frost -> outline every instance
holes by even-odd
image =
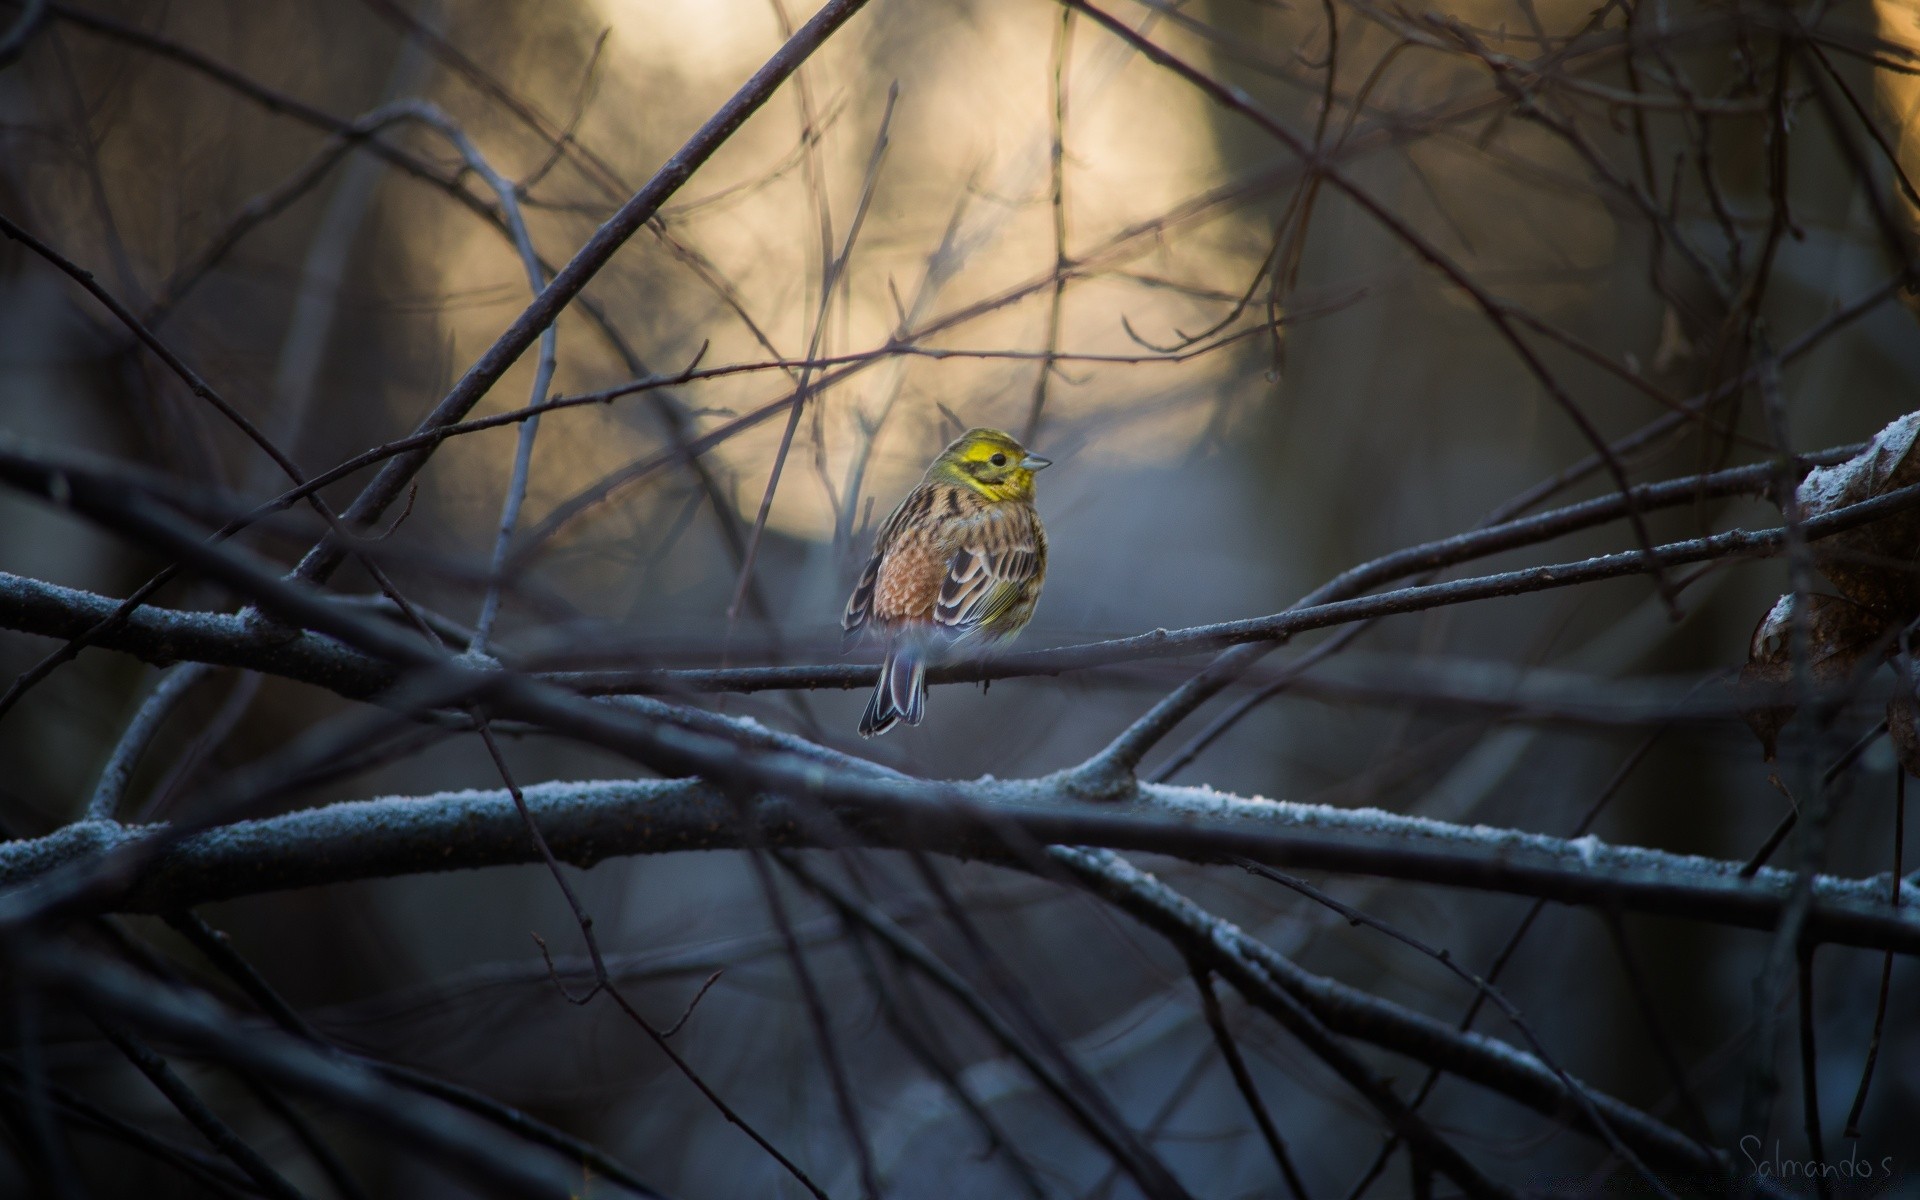
[[[1144,799],[1167,815],[1249,821],[1297,830],[1375,838],[1385,842],[1423,841],[1499,856],[1522,850],[1586,869],[1659,876],[1696,883],[1717,882],[1785,888],[1792,883],[1792,872],[1765,867],[1748,880],[1740,879],[1741,863],[1649,848],[1611,844],[1593,835],[1572,840],[1502,827],[1457,824],[1370,808],[1350,809],[1304,803],[1243,798],[1205,788],[1145,784],[1141,789]],[[1883,904],[1887,883],[1821,875],[1816,881],[1816,891],[1822,898]]]
[[[513,843],[501,830],[517,831],[519,821],[508,793],[500,789],[464,789],[339,803],[201,831],[166,851],[167,874],[179,880],[204,872],[230,876],[239,865],[253,874],[237,885],[242,892],[262,886],[261,872],[273,877],[268,887],[301,886],[359,877],[355,871],[435,870],[517,860],[519,849],[500,857],[492,847]],[[1607,842],[1593,835],[1571,840],[1506,828],[1459,824],[1383,811],[1240,797],[1207,787],[1141,786],[1140,815],[1185,822],[1245,823],[1270,829],[1341,835],[1397,846],[1432,845],[1506,860],[1518,853],[1576,870],[1678,882],[1694,887],[1787,889],[1792,873],[1770,867],[1744,881],[1739,863]],[[550,828],[567,827],[574,845],[569,861],[584,865],[608,855],[707,848],[715,797],[698,781],[606,779],[532,784],[522,789],[530,809]],[[90,858],[163,831],[163,826],[133,827],[82,821],[42,838],[0,844],[0,887],[31,883],[64,863]],[[1057,785],[1044,780],[991,781],[980,784],[980,800],[1080,809],[1084,801],[1062,806]],[[1876,879],[1817,878],[1814,889],[1821,899],[1884,907],[1891,882],[1884,874]],[[1150,882],[1152,877],[1111,851],[1054,847],[1052,854],[1092,865],[1116,879]],[[1920,878],[1903,881],[1903,904],[1920,904]],[[632,841],[636,815],[654,836]],[[456,843],[466,847],[442,866],[439,854],[453,854]]]
[[[1829,511],[1842,505],[1845,488],[1858,468],[1850,461],[1831,466],[1814,468],[1796,488],[1796,496],[1803,510],[1809,514]]]
[[[1841,463],[1812,470],[1796,490],[1796,496],[1808,515],[1816,515],[1867,497],[1884,487],[1912,449],[1920,430],[1920,411],[1897,418],[1884,427],[1861,453]]]
[[[29,882],[63,864],[85,857],[106,853],[143,834],[112,821],[86,820],[72,823],[44,837],[0,843],[0,887]]]
[[[1786,638],[1790,631],[1795,597],[1790,593],[1781,596],[1763,618],[1753,634],[1750,650],[1750,657],[1760,657],[1764,654],[1773,653],[1786,645]]]

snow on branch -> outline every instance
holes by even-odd
[[[1206,789],[1143,785],[1133,802],[1093,805],[1076,797],[1063,777],[1014,782],[985,780],[955,786],[971,804],[902,817],[820,797],[762,799],[752,809],[765,844],[798,848],[856,844],[884,848],[912,847],[1027,866],[1014,834],[1045,842],[1156,852],[1202,862],[1238,855],[1279,866],[1323,869],[1658,913],[1757,929],[1771,928],[1792,883],[1792,872],[1768,868],[1743,879],[1739,863],[1604,842],[1591,836],[1572,841],[1501,828],[1459,825],[1383,812],[1239,797]],[[128,880],[100,908],[153,913],[264,892],[390,876],[536,862],[537,856],[505,788],[345,802],[213,828],[185,837]],[[735,804],[715,788],[694,780],[602,780],[530,784],[521,791],[558,859],[583,868],[617,856],[742,848],[749,843]],[[1920,892],[1895,912],[1887,903],[1887,880],[1818,877],[1813,935],[1827,941],[1920,953]],[[83,820],[39,839],[0,844],[0,889],[26,885],[62,866],[138,846],[166,829]],[[896,782],[875,776],[868,787]]]

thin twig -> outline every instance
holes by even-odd
[[[1828,1179],[1818,1100],[1819,1087],[1814,1009],[1815,1002],[1813,968],[1815,949],[1809,946],[1800,954],[1797,979],[1798,1037],[1802,1089],[1803,1120],[1816,1182],[1816,1194],[1823,1200],[1831,1196],[1831,1185]]]
[[[747,857],[753,869],[801,993],[816,1044],[828,1074],[838,1114],[858,1169],[862,1196],[867,1200],[878,1200],[881,1189],[868,1136],[824,998],[796,936],[776,879],[767,863],[765,848],[750,840]],[[758,830],[748,813],[748,828]]]
[[[1520,1033],[1536,1057],[1553,1072],[1612,1150],[1626,1161],[1658,1196],[1674,1200],[1673,1194],[1616,1132],[1594,1104],[1587,1088],[1572,1078],[1549,1053],[1522,1014],[1493,984],[1461,966],[1447,950],[1434,947],[1413,935],[1341,901],[1305,881],[1260,863],[1242,860],[1237,864],[1258,876],[1276,882],[1336,912],[1352,924],[1360,924],[1376,930],[1432,959],[1487,998]]]
[[[866,168],[860,198],[839,251],[823,268],[821,301],[815,318],[806,359],[810,360],[820,353],[826,329],[829,303],[852,256],[855,244],[869,211],[888,144],[888,135],[898,94],[898,86],[891,86]],[[742,607],[752,575],[756,557],[780,478],[802,413],[813,394],[811,369],[803,369],[787,412],[787,419],[748,540],[727,614],[729,629]]]
[[[814,872],[792,857],[782,857],[783,865],[847,920],[854,922],[881,941],[898,961],[911,968],[958,1003],[993,1040],[1011,1055],[1089,1136],[1111,1156],[1116,1164],[1139,1181],[1142,1174],[1152,1177],[1152,1170],[1139,1165],[1142,1151],[1124,1125],[1116,1126],[1113,1109],[1082,1071],[1076,1070],[1053,1037],[1024,1034],[971,984],[882,911]]]
[[[527,408],[536,411],[520,423],[511,475],[498,524],[487,587],[468,649],[473,654],[486,653],[499,610],[508,550],[528,488],[532,457],[540,421],[538,410],[545,402],[557,367],[557,321],[541,330],[537,362]],[[456,124],[437,120],[436,127],[457,147],[469,169],[479,176],[495,194],[533,294],[537,297],[548,282],[525,222],[514,185],[496,171]]]
[[[269,1162],[237,1135],[172,1069],[162,1057],[143,1041],[115,1024],[103,1021],[98,1024],[102,1032],[189,1123],[195,1127],[210,1144],[228,1158],[266,1194],[286,1200],[302,1200],[303,1193],[271,1166]]]
[[[1192,969],[1195,986],[1201,1000],[1203,1014],[1235,1083],[1254,1119],[1294,1200],[1309,1200],[1309,1194],[1301,1180],[1281,1136],[1260,1096],[1256,1085],[1226,1023],[1208,970],[1196,963]]]
[[[366,1066],[397,1083],[458,1106],[528,1141],[554,1149],[572,1160],[585,1164],[600,1175],[639,1196],[657,1198],[662,1195],[626,1166],[594,1146],[472,1090],[433,1077],[412,1068],[375,1059],[360,1058]],[[286,1032],[320,1046],[333,1047],[331,1042],[279,995],[251,963],[233,948],[227,935],[209,926],[199,915],[186,910],[166,914],[166,921],[244,992],[255,1007]]]
[[[1071,58],[1074,10],[1063,7],[1055,33],[1051,55],[1049,123],[1049,200],[1052,219],[1054,279],[1048,303],[1044,355],[1038,368],[1022,437],[1023,444],[1032,445],[1039,431],[1051,381],[1055,373],[1064,297],[1072,266],[1067,250],[1068,235],[1066,209],[1065,144],[1068,101],[1067,73]]]
[[[827,1200],[824,1191],[797,1165],[724,1101],[668,1043],[667,1037],[641,1016],[611,979],[593,927],[595,923],[567,879],[521,788],[515,783],[494,735],[484,719],[477,728],[489,755],[508,790],[527,833],[572,912],[593,966],[594,978],[591,989],[582,997],[561,991],[572,1004],[583,1005],[603,992],[668,1058],[673,1065],[729,1123],[737,1127],[818,1200]]]
[[[204,663],[185,663],[167,670],[145,698],[117,741],[92,793],[84,816],[91,820],[115,820],[140,757],[152,743],[162,724],[190,690],[213,672]]]
[[[1861,1137],[1860,1126],[1880,1050],[1887,1012],[1894,958],[1889,953],[1883,960],[1872,1031],[1855,1097],[1849,1109],[1843,1136],[1849,1140]],[[1905,798],[1907,773],[1903,765],[1895,768],[1895,785],[1892,869],[1890,880],[1890,903],[1897,910],[1901,903],[1902,861],[1905,830]]]

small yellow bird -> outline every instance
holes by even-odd
[[[886,656],[873,694],[858,727],[862,737],[884,733],[900,720],[917,726],[924,718],[928,658],[956,649],[1002,644],[1016,636],[1032,616],[1045,576],[1047,541],[1034,503],[1034,474],[1052,461],[1028,452],[1009,433],[976,427],[957,438],[934,460],[920,483],[886,519],[844,612],[843,625],[849,646],[868,628],[886,640]]]

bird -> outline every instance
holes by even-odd
[[[841,620],[848,649],[864,636],[878,636],[887,647],[878,680],[858,727],[863,738],[882,734],[899,722],[918,726],[925,716],[927,663],[956,652],[982,652],[1010,642],[1031,619],[1046,575],[1047,539],[1034,502],[1034,475],[1052,462],[1029,451],[1005,431],[977,426],[949,443],[882,525]]]

